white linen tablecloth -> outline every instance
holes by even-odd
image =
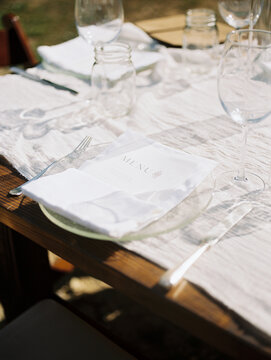
[[[156,71],[162,80],[151,85],[152,77],[148,86],[138,88],[136,104],[128,116],[118,119],[105,118],[95,111],[95,106],[89,105],[89,114],[77,112],[82,108],[86,110],[85,96],[90,92],[88,84],[80,80],[61,74],[50,74],[38,68],[33,71],[42,72],[49,78],[68,85],[80,91],[79,97],[14,75],[1,76],[0,81],[0,153],[7,158],[22,175],[29,178],[38,172],[53,160],[63,156],[72,149],[87,135],[93,136],[94,144],[110,142],[128,129],[136,131],[164,144],[197,155],[212,159],[218,162],[216,174],[222,170],[235,168],[239,157],[239,127],[226,116],[218,100],[216,85],[216,71],[194,79],[187,77],[180,61],[182,54],[181,50],[171,49],[163,49],[165,61]],[[219,244],[203,255],[187,273],[185,278],[202,288],[212,296],[246,320],[257,331],[270,339],[271,333],[271,243],[270,239],[271,225],[271,196],[264,195],[259,205],[231,231],[224,238]],[[171,267],[194,251],[200,240],[209,229],[225,216],[224,209],[215,199],[207,211],[194,222],[184,229],[178,229],[154,238],[148,238],[121,244],[127,248],[136,252],[166,268]],[[267,179],[269,170],[270,154],[271,122],[270,118],[252,128],[248,142],[248,167]],[[35,118],[35,114],[39,114],[39,118]]]

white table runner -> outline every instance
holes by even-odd
[[[60,81],[80,91],[79,97],[14,75],[0,77],[0,152],[28,179],[53,160],[70,151],[86,135],[92,135],[95,143],[102,143],[111,141],[128,129],[147,135],[157,141],[182,150],[218,161],[217,173],[222,170],[234,168],[238,162],[239,128],[225,114],[217,98],[215,73],[193,80],[184,77],[180,63],[176,69],[173,57],[181,55],[181,50],[162,49],[166,56],[166,68],[161,67],[159,74],[164,74],[164,80],[154,85],[138,88],[137,102],[130,114],[123,118],[115,120],[104,117],[95,112],[95,107],[90,106],[88,117],[79,115],[77,110],[85,106],[85,101],[68,105],[83,98],[89,91],[88,85],[80,80],[57,74],[47,74],[49,78]],[[271,336],[271,243],[270,239],[271,225],[271,197],[263,196],[262,206],[257,207],[245,218],[215,247],[202,256],[188,272],[185,277],[203,289],[230,309],[237,313],[266,336]],[[224,216],[225,211],[214,202],[210,209],[185,229],[179,230],[153,238],[121,244],[127,248],[136,252],[166,268],[170,267],[193,251],[204,234]],[[250,169],[254,170],[267,179],[270,157],[271,119],[265,121],[256,125],[250,133],[247,161]],[[32,116],[34,109],[47,111],[39,120]],[[22,110],[27,110],[25,118],[20,117]]]

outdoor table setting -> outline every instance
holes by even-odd
[[[271,356],[271,276],[271,244],[269,238],[271,227],[271,164],[270,159],[271,115],[271,32],[247,30],[227,37],[226,46],[219,43],[215,27],[212,43],[201,49],[191,50],[187,44],[180,48],[174,48],[160,43],[134,24],[123,22],[123,10],[118,0],[113,7],[108,27],[89,22],[81,1],[77,0],[75,10],[79,36],[64,43],[51,46],[41,45],[37,50],[42,59],[41,64],[24,72],[14,68],[14,74],[0,76],[0,156],[10,165],[2,165],[1,180],[4,184],[6,171],[10,166],[17,171],[16,181],[1,191],[1,207],[5,209],[0,219],[3,224],[12,228],[5,211],[12,211],[24,206],[24,196],[37,203],[35,209],[58,230],[68,234],[67,246],[79,245],[99,241],[104,247],[112,243],[119,249],[142,258],[167,271],[153,286],[164,288],[170,302],[179,296],[186,281],[196,286],[200,293],[221,304],[222,309],[236,319],[237,329],[226,328],[231,335],[242,334],[249,345],[260,349],[260,356]],[[213,11],[199,9],[201,15],[215,22]],[[188,14],[192,23],[200,15],[194,11]],[[18,189],[13,189],[36,176],[36,180],[28,182]],[[257,7],[253,23],[257,21],[260,11]],[[192,41],[186,31],[186,42]],[[234,351],[223,349],[236,356]]]

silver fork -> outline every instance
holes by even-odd
[[[79,156],[89,145],[92,139],[92,137],[88,136],[86,136],[74,150],[63,157],[57,160],[56,160],[50,164],[34,177],[23,184],[9,191],[9,194],[14,196],[18,196],[22,194],[22,187],[23,185],[39,178],[44,174],[54,165],[62,160],[66,158],[73,158]]]

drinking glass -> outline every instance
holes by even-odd
[[[271,31],[271,0],[264,0],[264,2],[261,14],[257,23],[257,28],[259,29]]]
[[[123,22],[124,16],[122,0],[75,0],[75,22],[79,36],[89,44],[90,50],[90,55],[89,64],[91,70],[94,62],[94,49],[97,44],[109,43],[117,38],[120,32]],[[85,122],[93,124],[97,116],[94,104],[90,110],[90,103],[93,99],[93,95],[89,94],[84,104],[85,107],[80,110],[77,115],[77,121],[85,125]],[[92,83],[91,78],[89,78],[90,84]]]
[[[123,23],[123,8],[121,0],[75,0],[75,21],[78,33],[87,43],[93,46],[100,42],[105,43],[112,41],[117,38]]]
[[[183,45],[184,63],[189,75],[196,75],[208,73],[214,64],[214,60],[216,52],[216,47],[218,43],[218,33],[216,23],[216,16],[214,11],[210,9],[201,8],[197,9],[189,9],[186,14],[186,25],[183,32],[183,37],[182,39]]]
[[[218,92],[220,101],[224,109],[233,121],[240,125],[242,129],[243,139],[240,154],[241,154],[239,168],[237,172],[232,171],[221,174],[216,180],[216,191],[229,190],[239,190],[244,194],[260,191],[264,189],[264,181],[256,174],[245,171],[245,160],[248,126],[251,123],[257,123],[267,117],[271,112],[271,32],[260,30],[237,30],[228,34],[225,44],[218,71]]]
[[[131,109],[135,99],[135,70],[131,58],[131,47],[127,44],[119,42],[112,42],[109,44],[97,45],[95,48],[95,61],[93,66],[91,75],[92,81],[92,85],[94,92],[93,96],[100,108],[101,113],[108,117],[118,118],[126,115]]]
[[[256,23],[261,13],[264,0],[218,0],[218,6],[219,12],[225,22],[236,29],[240,29],[250,25],[251,29]]]

